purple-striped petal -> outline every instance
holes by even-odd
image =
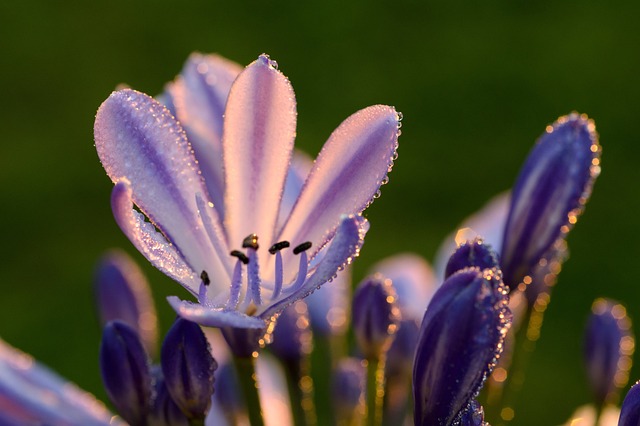
[[[395,158],[398,140],[399,115],[393,107],[379,105],[366,108],[350,116],[333,132],[318,156],[296,203],[278,239],[290,241],[294,246],[305,241],[312,241],[315,251],[311,256],[318,252],[332,237],[342,214],[358,214],[364,210],[377,195],[380,187],[386,180]],[[291,277],[296,273],[290,266],[284,277]],[[285,260],[285,265],[291,265],[292,262]]]
[[[291,158],[296,131],[296,109],[295,96],[289,80],[275,68],[272,61],[266,55],[262,55],[240,74],[232,86],[225,111],[223,141],[223,148],[226,185],[225,200],[225,222],[230,246],[239,245],[248,234],[257,234],[261,242],[267,247],[274,243],[274,232],[285,181]]]
[[[487,269],[499,268],[499,263],[498,256],[488,244],[485,244],[482,238],[478,237],[461,243],[456,250],[451,256],[447,264],[445,271],[445,279],[460,270],[470,267],[477,267],[482,270]]]
[[[299,196],[305,181],[313,165],[313,160],[306,154],[298,150],[294,150],[291,161],[291,165],[288,172],[285,183],[284,191],[281,203],[277,225],[277,229],[281,229],[289,215],[295,203]]]
[[[640,381],[637,381],[628,392],[622,404],[618,426],[636,426],[640,425]]]
[[[596,406],[601,406],[605,403],[613,403],[617,402],[619,391],[627,385],[635,344],[631,328],[631,321],[627,315],[625,307],[615,301],[607,299],[596,299],[592,306],[592,313],[589,318],[585,332],[584,351],[584,359],[589,383],[595,399]]]
[[[217,253],[202,228],[195,200],[196,193],[207,193],[194,155],[181,127],[165,107],[145,94],[131,90],[115,92],[99,107],[95,122],[95,141],[98,154],[107,173],[114,183],[125,179],[129,182],[132,200],[175,246],[192,270],[199,272],[205,270],[214,275],[219,272],[221,277],[225,272],[221,266],[221,259],[226,260],[226,254]]]
[[[218,55],[204,55],[194,52],[187,61],[181,73],[173,84],[168,85],[167,90],[170,94],[176,113],[176,117],[182,125],[193,148],[212,200],[220,215],[223,216],[224,200],[224,174],[222,164],[222,140],[223,117],[228,96],[232,84],[242,70],[241,66]]]
[[[522,282],[523,278],[531,273],[534,266],[557,239],[565,236],[576,222],[590,195],[593,183],[600,171],[600,147],[594,123],[585,116],[575,113],[558,119],[540,138],[530,153],[516,181],[513,191],[509,215],[506,222],[501,257],[501,262],[505,284],[512,288]]]
[[[197,296],[200,283],[199,275],[186,264],[180,254],[172,244],[167,241],[163,235],[156,231],[153,225],[145,220],[143,215],[133,209],[130,185],[125,181],[119,181],[113,188],[111,200],[112,210],[116,221],[123,232],[140,252],[159,270],[182,285],[193,294]]]
[[[138,266],[125,252],[114,250],[102,257],[96,269],[94,283],[95,298],[101,325],[103,326],[110,321],[121,320],[133,328],[141,338],[148,353],[154,354],[156,350],[158,333],[157,326],[157,316],[149,285],[144,275]]]
[[[263,318],[268,319],[299,299],[306,297],[322,285],[334,279],[339,271],[343,269],[357,257],[364,241],[364,237],[368,229],[368,221],[359,215],[343,216],[335,236],[319,264],[298,290],[278,300],[263,311],[256,314]]]
[[[415,425],[448,426],[459,420],[463,411],[479,391],[486,377],[491,371],[502,350],[504,338],[510,324],[510,315],[507,305],[509,297],[497,271],[473,268],[457,272],[445,281],[433,297],[422,322],[413,371],[414,413]]]
[[[183,318],[201,325],[211,327],[230,327],[241,328],[262,329],[266,327],[266,322],[262,319],[254,316],[250,316],[234,310],[228,310],[206,307],[202,305],[182,300],[175,296],[171,296],[166,299],[179,316]]]
[[[0,424],[11,426],[16,425],[43,424],[54,426],[92,426],[125,425],[107,411],[103,404],[98,401],[90,394],[80,389],[37,362],[30,356],[17,350],[4,342],[0,340]]]

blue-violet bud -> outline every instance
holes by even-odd
[[[400,323],[392,343],[388,351],[385,366],[386,377],[397,376],[410,376],[412,371],[414,355],[418,339],[419,327],[413,319],[403,320]]]
[[[165,382],[171,397],[189,419],[204,419],[211,404],[211,397],[214,391],[214,374],[217,364],[211,354],[209,344],[199,325],[178,317],[167,334],[163,343],[161,351],[161,364]]]
[[[447,279],[437,291],[428,307],[422,322],[413,371],[414,419],[416,425],[431,426],[448,426],[459,422],[464,410],[480,390],[485,379],[489,375],[502,351],[504,339],[510,325],[507,291],[496,271],[488,269],[482,271],[476,268],[470,268],[458,272]]]
[[[395,292],[391,280],[384,278],[381,274],[376,274],[367,278],[359,285],[355,291],[352,303],[352,321],[354,333],[359,347],[366,359],[377,359],[388,350],[400,320],[400,312],[397,306]]]
[[[151,403],[151,379],[147,355],[137,333],[128,325],[120,321],[108,322],[104,329],[100,351],[100,363],[103,382],[108,396],[122,418],[133,426],[147,425],[146,418],[149,412]]]
[[[340,336],[344,335],[349,327],[349,310],[351,286],[351,271],[349,266],[343,270],[338,272],[337,275],[330,284],[324,285],[315,291],[305,299],[308,306],[309,316],[313,334],[316,336]]]
[[[459,245],[449,259],[445,271],[445,279],[454,273],[465,268],[474,266],[480,268],[481,270],[485,269],[498,268],[499,264],[498,256],[489,245],[485,244],[482,238],[477,237],[472,240],[468,240]]]
[[[277,357],[286,362],[298,362],[303,358],[309,355],[312,349],[312,337],[307,306],[304,301],[300,300],[295,303],[285,308],[279,316],[272,334],[272,341],[269,348]]]
[[[366,378],[366,370],[361,360],[354,358],[343,358],[337,365],[333,373],[332,388],[332,393],[333,405],[338,418],[344,420],[346,424],[357,424],[356,420],[360,418],[364,413],[364,389]],[[351,422],[347,421],[351,418]]]
[[[155,397],[149,417],[149,423],[154,426],[189,426],[189,421],[185,415],[172,399],[166,386],[160,366],[155,366],[153,373],[155,384]]]
[[[640,381],[637,381],[628,392],[622,404],[618,426],[640,426]]]
[[[574,113],[558,119],[554,124],[549,126],[530,152],[513,188],[510,209],[506,222],[501,255],[501,264],[505,284],[512,289],[516,287],[531,273],[533,268],[558,238],[564,238],[574,224],[581,213],[590,195],[593,182],[600,172],[600,155],[601,151],[594,123],[585,116]]]
[[[631,328],[631,322],[627,315],[625,307],[615,301],[600,298],[595,300],[592,306],[592,313],[589,318],[585,333],[584,354],[589,384],[594,395],[597,406],[602,406],[605,402],[613,403],[617,402],[619,390],[627,385],[632,364],[632,358],[635,346]]]
[[[156,312],[148,283],[140,268],[125,252],[114,250],[103,256],[97,265],[94,277],[94,291],[100,322],[103,327],[108,321],[121,320],[133,328],[141,338],[147,351],[151,354],[156,353],[158,335]]]

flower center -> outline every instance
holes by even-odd
[[[225,310],[236,310],[240,302],[241,290],[243,282],[243,270],[245,265],[247,270],[247,289],[244,304],[247,308],[251,305],[259,306],[263,303],[262,296],[262,280],[260,276],[257,252],[259,247],[257,234],[251,234],[242,241],[242,248],[247,251],[231,250],[230,255],[237,258],[232,274],[229,298],[224,306]],[[290,243],[286,241],[281,241],[272,245],[268,250],[270,254],[274,255],[275,267],[275,277],[270,301],[276,300],[283,293],[290,294],[301,288],[305,281],[308,271],[308,261],[307,250],[312,247],[312,243],[308,241],[293,248],[293,254],[300,256],[299,268],[296,278],[287,288],[283,290],[284,269],[281,251],[290,247]],[[200,304],[206,307],[213,307],[207,296],[207,290],[210,283],[210,279],[207,272],[203,270],[200,276],[201,282],[198,297]]]

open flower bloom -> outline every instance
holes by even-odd
[[[95,124],[95,140],[98,154],[107,173],[115,184],[112,196],[112,207],[117,223],[140,252],[156,267],[181,284],[199,300],[197,304],[170,297],[169,302],[182,317],[206,326],[262,329],[271,317],[329,280],[358,254],[369,223],[359,215],[375,197],[395,159],[400,116],[393,107],[377,105],[361,110],[344,121],[329,138],[302,184],[286,184],[292,162],[296,123],[295,96],[289,81],[266,55],[262,55],[239,74],[227,92],[228,82],[235,68],[222,58],[197,56],[191,58],[182,74],[170,88],[167,102],[179,118],[180,123],[169,109],[147,95],[131,90],[115,91],[99,108]],[[208,123],[208,132],[185,131],[182,122],[190,129],[199,129]]]

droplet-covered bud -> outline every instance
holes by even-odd
[[[640,425],[640,381],[634,384],[628,392],[622,404],[618,426],[636,426]]]
[[[468,240],[459,245],[449,259],[445,271],[445,279],[460,270],[470,267],[477,267],[482,270],[485,269],[499,268],[499,264],[498,255],[493,251],[489,245],[485,244],[482,238],[477,237],[472,240]]]
[[[507,306],[508,300],[506,289],[495,270],[482,270],[470,268],[458,272],[449,277],[437,291],[428,307],[422,322],[415,358],[413,373],[414,417],[416,425],[449,426],[460,420],[463,411],[480,390],[486,377],[492,370],[502,350],[505,336],[510,324],[510,313]]]
[[[185,415],[172,399],[167,389],[161,369],[157,366],[154,372],[155,386],[155,397],[149,418],[149,424],[156,426],[189,426],[189,421]]]
[[[473,398],[467,407],[463,410],[459,425],[464,426],[489,426],[488,423],[484,422],[484,412],[483,407],[479,404],[475,398]]]
[[[352,324],[357,343],[366,359],[375,359],[388,350],[400,320],[400,313],[397,307],[395,293],[391,281],[378,274],[367,278],[359,285],[354,294],[352,305]]]
[[[304,301],[300,300],[284,309],[278,318],[272,334],[272,341],[269,348],[278,358],[286,362],[298,362],[312,351],[312,333],[310,327],[307,305]]]
[[[550,248],[558,238],[564,237],[576,222],[590,195],[593,183],[600,171],[600,147],[594,123],[585,116],[574,113],[558,119],[540,138],[533,148],[520,172],[513,189],[510,209],[505,226],[501,256],[501,263],[505,284],[511,288],[518,286]]]
[[[211,397],[214,391],[214,372],[217,367],[217,363],[213,358],[210,351],[209,344],[203,332],[197,324],[178,317],[169,331],[162,346],[161,355],[161,364],[165,382],[170,395],[177,405],[189,419],[204,419],[211,403]]]
[[[634,350],[634,340],[631,329],[631,322],[626,313],[626,309],[620,304],[612,300],[602,299],[596,299],[592,306],[592,313],[589,318],[585,333],[584,354],[589,384],[594,395],[597,406],[601,406],[606,402],[617,403],[619,390],[627,385],[632,362],[632,357]]]
[[[128,325],[120,321],[108,322],[104,329],[100,351],[100,363],[103,382],[108,396],[122,418],[133,426],[146,425],[146,417],[149,412],[151,403],[151,379],[147,355],[140,339],[135,331]]]
[[[147,351],[152,354],[157,350],[157,317],[149,286],[147,281],[137,264],[125,253],[121,251],[112,251],[101,258],[96,269],[94,281],[94,291],[100,322],[102,327],[111,321],[120,320],[127,324],[135,330],[142,340]]]
[[[366,378],[366,371],[361,360],[354,358],[345,358],[338,363],[333,374],[332,391],[333,404],[338,418],[343,420],[347,424],[357,424],[357,419],[361,417],[364,413],[364,389]]]

